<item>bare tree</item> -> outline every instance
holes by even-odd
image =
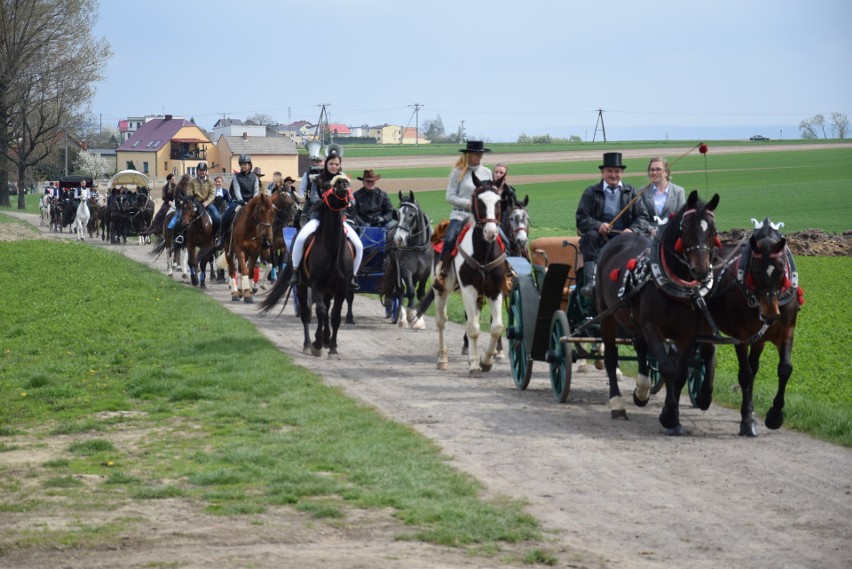
[[[102,70],[112,52],[106,39],[95,41],[90,34],[97,16],[98,0],[0,0],[0,122],[0,156],[7,156],[17,168],[19,182],[23,183],[27,171],[49,156],[63,141],[63,135],[83,124],[83,116],[94,93],[93,84],[102,78]],[[0,161],[0,205],[9,206],[8,183],[9,173],[5,161]],[[19,194],[18,209],[25,209],[24,196]]]
[[[841,139],[845,139],[848,132],[849,121],[846,113],[834,112],[831,114],[832,128],[836,138]]]
[[[820,114],[816,114],[811,120],[812,124],[817,128],[821,130],[824,139],[827,139],[825,128],[825,119],[824,115]]]
[[[812,119],[807,119],[801,121],[799,126],[801,138],[806,139],[817,139],[818,135],[816,129],[816,125],[812,121]]]

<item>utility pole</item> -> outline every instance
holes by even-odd
[[[414,108],[415,118],[415,145],[419,145],[419,110],[424,106],[418,103],[412,104],[414,105],[409,105],[410,108]]]
[[[316,105],[321,108],[320,115],[315,131],[314,139],[319,141],[325,146],[325,133],[330,131],[327,107],[332,105],[325,103]],[[325,127],[323,130],[323,123]]]
[[[603,114],[604,110],[599,108],[598,111],[598,116],[595,127],[595,130],[593,134],[593,142],[595,141],[597,130],[598,132],[598,124],[600,124],[600,129],[603,134],[603,141],[607,142],[604,121]]]

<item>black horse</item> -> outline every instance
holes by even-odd
[[[431,275],[434,257],[431,241],[433,232],[429,219],[417,202],[412,191],[405,197],[400,190],[399,222],[389,233],[387,252],[383,265],[383,272],[380,293],[386,304],[398,301],[402,313],[402,299],[406,299],[407,314],[399,320],[407,325],[408,319],[416,313],[414,302],[415,296],[420,303],[426,294],[426,285]],[[411,327],[422,328],[422,320],[415,319]]]
[[[784,223],[773,225],[768,217],[762,222],[753,219],[755,229],[749,240],[743,243],[726,244],[719,253],[723,261],[716,269],[716,284],[708,302],[712,316],[719,329],[736,340],[735,348],[739,364],[738,380],[742,394],[740,435],[753,437],[758,435],[752,397],[754,379],[759,368],[760,358],[766,342],[774,343],[779,355],[778,374],[778,391],[764,421],[769,429],[779,429],[784,421],[785,390],[793,369],[791,358],[797,316],[804,301],[793,257],[780,230]]]
[[[633,395],[634,403],[644,407],[650,395],[647,358],[649,350],[659,363],[661,375],[666,384],[666,397],[660,420],[667,435],[685,435],[679,420],[679,398],[695,353],[699,332],[708,330],[707,320],[699,307],[711,289],[713,278],[712,263],[714,248],[719,244],[715,226],[714,211],[719,201],[718,194],[705,204],[693,190],[682,208],[664,225],[653,243],[646,236],[635,233],[625,233],[613,238],[601,249],[598,260],[596,296],[601,335],[604,345],[604,359],[610,387],[610,410],[613,418],[627,418],[616,379],[618,356],[616,341],[620,326],[633,336],[639,367],[636,390]],[[697,398],[698,407],[706,411],[710,404],[715,363],[715,345],[704,342],[699,349],[706,369],[704,382]]]
[[[328,188],[324,188],[322,200],[317,206],[319,210],[319,229],[305,241],[305,255],[300,265],[301,281],[297,288],[300,317],[304,328],[304,351],[319,357],[323,347],[327,347],[330,355],[337,355],[337,338],[344,302],[348,292],[353,272],[354,253],[350,247],[344,233],[343,216],[349,203],[350,183],[345,175],[337,175],[331,181]],[[289,290],[289,272],[291,264],[285,274],[279,277],[260,305],[262,312],[270,311]],[[317,324],[315,339],[311,343],[309,327],[311,320],[312,303],[316,305]]]

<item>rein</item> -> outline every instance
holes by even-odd
[[[408,202],[404,202],[400,204],[400,211],[404,208],[409,208],[414,210],[414,227],[405,227],[401,224],[397,225],[397,229],[407,231],[409,238],[415,238],[422,237],[423,239],[415,245],[408,245],[398,248],[402,250],[414,250],[421,251],[427,249],[431,246],[431,240],[428,234],[427,228],[428,224],[425,220],[425,216],[420,208],[416,204]],[[409,243],[407,238],[406,243]]]

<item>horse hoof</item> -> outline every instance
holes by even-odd
[[[233,302],[240,302],[240,298],[236,295],[232,295],[231,300]]]
[[[448,363],[446,362],[438,362],[437,367],[438,370],[447,370],[448,368]]]
[[[583,363],[578,365],[577,370],[578,373],[587,373],[591,370],[590,369],[588,364]]]
[[[603,360],[595,360],[594,365],[594,367],[598,370],[602,370],[606,367]]]
[[[356,324],[356,323],[353,318],[349,317],[345,319],[345,324],[348,325],[355,326]]]
[[[461,355],[468,355],[469,353],[469,348],[467,347],[463,347],[461,351]]]
[[[207,287],[205,282],[201,282],[199,285],[199,288],[202,289],[206,289]]]
[[[425,330],[426,327],[425,322],[422,317],[418,319],[417,319],[414,324],[411,325],[411,328],[415,330]]]
[[[649,398],[648,398],[644,400],[639,399],[635,390],[634,390],[633,394],[633,398],[634,404],[638,407],[645,407],[647,404],[649,400]]]
[[[249,296],[245,296],[243,300],[244,300],[244,303],[249,304],[253,304],[254,302],[253,297]]]
[[[782,426],[784,421],[784,416],[783,411],[776,410],[774,407],[767,412],[765,420],[765,426],[772,430],[776,430]]]
[[[627,415],[626,410],[622,409],[618,409],[616,410],[611,410],[611,418],[615,420],[616,419],[630,420],[629,419]]]
[[[754,438],[758,437],[757,421],[752,420],[751,421],[741,422],[739,432],[739,436],[743,436],[747,437]]]
[[[316,348],[312,345],[311,344],[310,351],[311,355],[315,357],[320,357],[322,354],[322,349],[320,348]]]
[[[689,433],[680,425],[675,426],[677,427],[669,428],[664,428],[665,435],[670,436],[685,436]]]
[[[504,352],[501,350],[496,353],[494,357],[495,361],[500,362],[504,360],[505,358]]]
[[[479,366],[480,370],[484,372],[488,372],[492,369],[493,365],[494,364],[486,364],[480,361]]]

